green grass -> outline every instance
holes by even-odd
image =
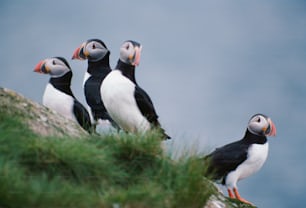
[[[185,207],[204,207],[209,197],[217,191],[203,177],[203,164],[197,158],[189,157],[183,157],[175,161],[163,153],[161,146],[160,134],[156,132],[151,132],[146,135],[139,135],[117,134],[101,136],[90,136],[82,138],[70,138],[42,137],[35,134],[24,126],[19,117],[13,116],[0,109],[0,207],[53,207],[124,207],[128,208],[153,207]]]

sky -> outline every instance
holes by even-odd
[[[0,43],[2,47],[0,51],[0,86],[12,89],[29,98],[40,103],[49,77],[32,72],[35,66],[42,59],[55,56],[63,56],[68,60],[73,72],[72,89],[76,97],[85,105],[82,86],[83,78],[87,65],[86,61],[71,60],[73,52],[81,43],[90,38],[98,38],[104,41],[111,51],[110,66],[115,67],[119,54],[119,49],[123,41],[131,39],[141,43],[143,47],[140,64],[136,71],[136,78],[140,86],[149,94],[153,101],[162,125],[174,139],[170,143],[173,153],[188,150],[205,154],[217,147],[242,138],[248,121],[253,114],[263,113],[271,117],[277,127],[277,136],[269,139],[269,156],[264,166],[258,173],[238,183],[241,195],[259,207],[301,207],[305,205],[306,181],[306,143],[305,139],[306,123],[306,1],[296,0],[271,0],[229,1],[225,0],[183,1],[157,1],[90,0],[86,1],[34,0],[23,1],[11,0],[2,0],[0,4]]]

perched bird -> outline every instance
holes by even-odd
[[[51,77],[45,89],[43,97],[43,105],[49,108],[54,110],[67,118],[75,121],[85,129],[86,131],[91,132],[91,123],[89,114],[84,106],[76,99],[71,90],[70,85],[71,85],[72,73],[71,69],[68,63],[64,58],[60,57],[54,57],[52,58],[48,58],[41,61],[35,66],[34,72],[42,73],[46,74],[50,74]]]
[[[253,115],[250,120],[244,137],[240,140],[226,145],[217,149],[204,158],[208,166],[207,170],[211,177],[216,180],[221,179],[224,186],[225,184],[230,198],[236,198],[243,202],[251,204],[251,203],[241,197],[237,188],[237,182],[253,174],[259,170],[267,159],[268,153],[268,145],[267,136],[276,136],[276,127],[270,118],[262,114]]]
[[[104,42],[98,39],[90,39],[80,45],[74,52],[72,59],[84,60],[88,59],[88,66],[87,71],[85,74],[83,84],[84,92],[87,103],[91,114],[96,124],[100,118],[103,124],[107,123],[118,129],[118,125],[113,121],[107,112],[104,105],[100,92],[101,85],[105,77],[111,72],[111,68],[109,62],[110,51],[107,48]]]
[[[170,138],[161,127],[153,104],[149,96],[137,83],[135,77],[135,67],[139,65],[142,46],[137,42],[128,40],[124,42],[120,49],[120,57],[116,67],[105,79],[102,84],[101,93],[105,106],[110,115],[117,124],[124,130],[128,132],[145,132],[150,129],[155,128],[160,129],[166,139],[170,139]]]

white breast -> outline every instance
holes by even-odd
[[[268,154],[268,143],[264,143],[266,144],[255,144],[251,145],[248,151],[248,155],[247,160],[246,160],[233,171],[229,173],[226,179],[226,185],[230,187],[236,187],[236,183],[240,180],[249,176],[257,172],[263,165],[267,158]]]
[[[43,105],[53,110],[67,118],[72,120],[76,121],[76,119],[73,113],[74,98],[60,91],[55,88],[49,83],[48,83],[45,90],[43,97]]]
[[[129,132],[142,132],[146,131],[150,128],[150,124],[147,120],[141,113],[137,106],[136,101],[134,96],[135,84],[127,78],[118,70],[114,70],[105,78],[102,84],[101,91],[102,98],[105,106],[108,112],[115,122],[123,129]]]
[[[83,88],[86,82],[91,76],[91,74],[90,74],[86,71],[84,75],[83,82]]]

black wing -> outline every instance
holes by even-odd
[[[138,86],[136,84],[134,94],[136,101],[137,105],[141,112],[147,119],[149,122],[155,126],[159,126],[158,117],[158,116],[153,105],[153,103],[148,94],[142,89]]]
[[[89,114],[85,107],[78,101],[76,100],[74,100],[74,104],[73,111],[75,116],[77,120],[80,125],[84,129],[90,133],[91,133],[93,129],[92,130],[92,125],[91,123]]]
[[[165,133],[165,130],[161,128],[160,124],[158,120],[158,116],[156,112],[152,101],[147,93],[141,88],[137,85],[136,84],[134,94],[136,101],[137,105],[141,112],[151,124],[161,130],[161,132],[164,136],[165,139],[171,139],[171,137]]]
[[[106,75],[102,77],[96,76],[92,76],[85,82],[84,89],[85,96],[87,104],[90,106],[93,116],[95,120],[101,119],[104,120],[108,120],[111,122],[112,126],[118,130],[120,129],[119,127],[113,120],[108,113],[104,105],[100,92],[101,83]]]
[[[84,90],[86,101],[90,107],[91,109],[95,120],[98,120],[99,118],[104,119],[109,119],[106,109],[102,101],[102,99],[100,93],[100,87],[103,80],[101,77],[98,77],[92,76],[85,82],[84,89]]]
[[[237,142],[232,143],[216,149],[215,151],[205,157],[205,160],[209,161],[208,162],[208,172],[213,175],[212,176],[213,179],[218,179],[223,178],[231,171],[236,169],[238,165],[239,165],[244,161],[247,159],[249,145],[245,144],[241,141],[237,141]]]

